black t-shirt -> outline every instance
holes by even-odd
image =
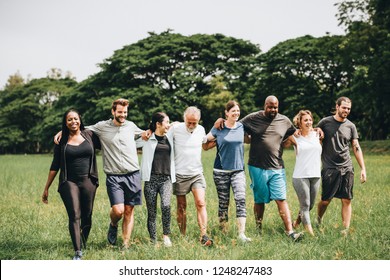
[[[157,139],[158,143],[156,147],[153,161],[152,166],[152,174],[155,174],[170,175],[170,165],[171,161],[170,159],[171,147],[168,140],[166,136],[159,136],[155,135],[156,139]]]

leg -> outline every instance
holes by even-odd
[[[252,240],[250,238],[246,237],[245,233],[246,223],[246,180],[244,170],[239,172],[234,172],[231,177],[231,183],[235,201],[236,205],[236,213],[238,228],[238,239],[244,242],[248,242]]]
[[[292,228],[291,217],[287,201],[285,200],[276,200],[276,204],[277,204],[280,216],[282,219],[285,227],[285,231],[288,233],[290,233],[294,230]]]
[[[192,191],[194,198],[197,211],[197,218],[201,236],[202,236],[206,235],[207,231],[207,215],[205,197],[205,189],[201,188],[193,188]]]
[[[124,215],[122,229],[123,244],[126,249],[129,245],[129,243],[131,236],[131,235],[134,225],[134,206],[130,205],[125,205],[124,208]]]
[[[123,203],[119,204],[117,204],[112,206],[110,210],[110,214],[111,224],[112,226],[116,227],[118,226],[118,222],[122,219],[123,216],[125,211],[125,207]]]
[[[345,229],[349,229],[352,213],[352,203],[351,205],[352,200],[348,199],[341,199],[342,205],[342,219],[343,225]]]
[[[162,220],[163,230],[163,234],[164,236],[168,236],[171,232],[170,226],[171,222],[171,203],[172,189],[172,185],[171,180],[167,176],[160,189],[161,204]]]
[[[177,200],[177,220],[180,231],[181,234],[184,235],[186,234],[186,207],[187,205],[186,200],[186,196],[184,195],[178,195],[176,196]]]
[[[263,203],[254,203],[254,212],[256,224],[256,226],[260,233],[261,233],[262,227],[263,218],[265,209],[265,204]]]
[[[144,190],[144,194],[147,208],[147,227],[149,234],[151,242],[156,242],[157,237],[156,234],[156,227],[157,205],[157,186],[155,181],[153,180],[152,180],[148,182],[145,182]]]
[[[308,178],[293,178],[293,186],[296,192],[299,202],[300,206],[299,215],[296,221],[294,222],[293,226],[294,228],[298,226],[302,220],[303,225],[305,226],[311,223],[310,220],[310,215],[309,211],[310,207],[310,182]]]
[[[82,183],[80,188],[81,194],[81,233],[82,243],[85,248],[87,242],[92,225],[92,215],[95,196],[97,187],[92,182],[89,178],[85,178]]]
[[[332,200],[322,200],[318,203],[317,210],[317,215],[318,213],[317,220],[318,224],[321,224],[323,219],[324,213],[325,215],[326,210],[329,205],[331,201]]]
[[[72,241],[74,249],[74,251],[81,251],[80,223],[80,218],[81,214],[80,205],[80,193],[79,188],[74,182],[66,181],[60,188],[60,194],[64,204],[65,205],[69,220],[68,226]]]
[[[213,172],[214,184],[215,182],[218,198],[218,216],[221,230],[224,231],[226,230],[226,224],[228,220],[228,210],[230,198],[230,174],[222,172],[215,171]]]

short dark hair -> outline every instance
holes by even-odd
[[[343,97],[339,97],[336,101],[336,105],[340,106],[342,102],[352,103],[351,99],[347,98],[349,97],[341,96]]]

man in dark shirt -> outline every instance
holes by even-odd
[[[353,197],[354,174],[350,150],[350,145],[352,142],[352,147],[357,161],[361,169],[360,179],[363,184],[366,180],[366,171],[362,151],[359,145],[358,138],[358,134],[355,126],[351,121],[347,119],[351,109],[351,100],[346,97],[340,97],[336,102],[336,113],[332,116],[326,117],[321,120],[318,125],[324,132],[322,159],[322,193],[321,200],[318,205],[318,223],[321,224],[323,216],[329,204],[334,197],[341,199],[342,205],[342,219],[344,228],[341,234],[348,235],[352,212],[351,201]]]
[[[273,200],[276,202],[279,212],[284,224],[286,234],[295,241],[299,240],[303,234],[294,232],[292,225],[291,217],[286,197],[287,186],[283,158],[282,160],[283,149],[282,142],[295,132],[295,128],[289,119],[285,116],[278,113],[278,99],[274,96],[268,96],[265,101],[264,110],[252,113],[243,118],[241,121],[247,134],[250,135],[251,140],[248,166],[251,179],[251,186],[254,196],[254,209],[256,224],[261,233],[263,219],[265,208],[265,204]]]

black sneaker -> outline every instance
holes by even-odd
[[[81,260],[82,258],[82,251],[75,251],[75,256],[74,254],[73,260]]]
[[[213,245],[213,240],[208,237],[207,235],[203,235],[201,239],[201,243],[203,247],[204,246],[208,247]]]
[[[110,223],[107,235],[107,239],[108,241],[111,245],[115,245],[117,240],[117,233],[118,229],[117,225],[116,227],[114,226]]]
[[[304,233],[302,232],[299,233],[293,232],[288,235],[294,242],[300,241],[303,237]]]

